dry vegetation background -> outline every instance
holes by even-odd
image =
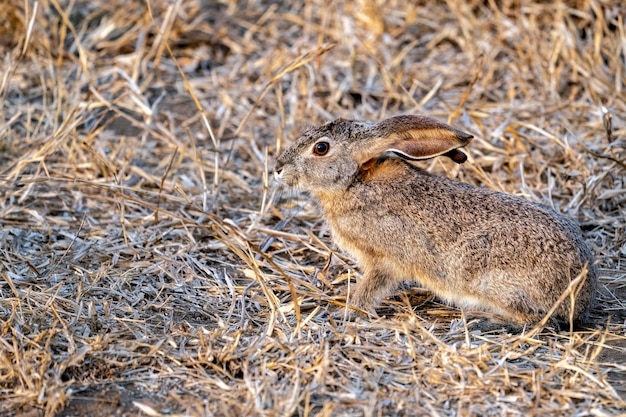
[[[511,0],[424,2],[396,0],[324,1],[244,1],[4,0],[0,6],[0,383],[0,415],[369,416],[392,415],[613,415],[626,411],[626,162],[626,29],[626,2],[614,0],[536,2]],[[468,182],[507,191],[550,205],[579,221],[602,270],[595,328],[572,333],[534,332],[517,335],[469,331],[462,311],[438,304],[427,291],[406,287],[384,303],[377,318],[338,323],[324,315],[330,304],[343,302],[345,289],[359,277],[351,260],[334,250],[317,208],[306,195],[275,191],[269,175],[275,156],[304,126],[342,117],[374,121],[401,113],[425,113],[474,134],[469,162],[459,167],[441,158],[425,164],[430,170]]]

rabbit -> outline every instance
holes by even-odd
[[[318,200],[336,245],[355,258],[362,272],[362,278],[350,297],[349,304],[370,313],[401,281],[412,281],[421,284],[445,302],[466,309],[489,312],[509,323],[525,325],[538,323],[562,299],[550,317],[561,323],[584,323],[596,293],[597,272],[592,253],[586,244],[577,225],[552,209],[513,195],[475,186],[445,177],[434,175],[414,165],[414,161],[446,156],[458,163],[465,163],[466,155],[458,149],[467,145],[473,137],[427,116],[403,115],[372,123],[340,119],[315,127],[308,127],[277,159],[274,174],[279,183],[310,193]],[[562,297],[571,282],[580,276],[579,285]]]

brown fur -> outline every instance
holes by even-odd
[[[417,281],[448,302],[467,308],[486,310],[500,315],[514,323],[525,324],[539,321],[552,307],[574,279],[586,269],[588,273],[579,290],[572,316],[577,323],[583,320],[595,296],[597,273],[591,252],[583,240],[577,225],[551,209],[515,196],[432,175],[406,161],[441,155],[458,155],[454,150],[468,143],[472,137],[432,119],[419,116],[402,116],[375,123],[340,120],[307,130],[277,159],[276,172],[282,183],[309,191],[319,200],[337,245],[355,257],[364,273],[350,302],[363,309],[372,309],[402,281]],[[555,318],[565,321],[570,319],[571,303],[567,297],[554,313]],[[323,157],[309,151],[320,140],[330,143],[330,151]],[[400,146],[408,154],[387,152]]]

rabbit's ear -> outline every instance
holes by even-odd
[[[429,117],[421,116],[397,116],[382,121],[374,125],[371,129],[373,135],[369,137],[375,140],[375,144],[369,150],[370,157],[386,154],[390,154],[408,160],[422,160],[444,155],[459,163],[463,163],[467,158],[465,154],[457,149],[468,144],[473,136],[460,131]]]

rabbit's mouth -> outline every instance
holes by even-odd
[[[274,178],[278,183],[283,184],[285,183],[284,178],[284,172],[282,168],[276,168],[274,171]]]
[[[277,167],[274,171],[274,177],[275,181],[282,185],[292,186],[293,187],[297,182],[297,181],[293,175],[285,175],[285,170],[281,167]]]
[[[290,169],[282,169],[282,167],[274,170],[274,179],[276,183],[280,185],[296,191],[305,191],[309,192],[313,191],[306,177],[300,173],[294,170]]]

